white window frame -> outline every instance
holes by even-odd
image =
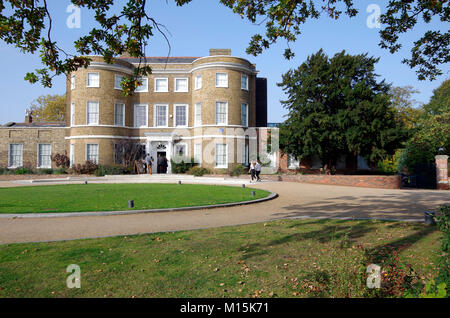
[[[228,102],[222,101],[216,101],[215,104],[215,124],[218,125],[228,125]],[[225,103],[226,105],[226,110],[225,121],[224,123],[220,122],[218,122],[217,110],[218,108],[218,103]]]
[[[154,127],[167,128],[169,123],[169,105],[167,104],[154,104],[154,121],[153,125]],[[157,115],[156,117],[157,108],[163,106],[166,108],[166,125],[157,125]]]
[[[75,125],[75,103],[73,102],[71,102],[70,121],[70,125],[73,126]]]
[[[194,106],[194,126],[201,126],[202,124],[202,103],[195,103]],[[200,111],[198,111],[198,106],[200,109]],[[198,121],[198,117],[200,117],[199,119]]]
[[[74,163],[75,155],[75,148],[74,150],[75,144],[71,143],[69,149],[69,166],[72,167]]]
[[[52,145],[49,143],[38,143],[37,146],[37,168],[42,169],[46,169],[51,168],[51,161]],[[49,165],[41,165],[41,158],[40,146],[42,145],[46,145],[50,146],[50,152]]]
[[[241,74],[241,89],[244,90],[248,91],[249,83],[249,78],[247,74]],[[243,80],[245,77],[245,82]],[[245,87],[243,84],[245,83]]]
[[[194,89],[197,90],[202,88],[202,75],[196,75],[194,78]]]
[[[174,113],[173,120],[173,127],[188,127],[189,119],[189,104],[173,104]],[[179,106],[185,107],[186,119],[186,121],[184,125],[177,125],[176,121],[177,117],[177,107],[181,107]]]
[[[214,157],[215,163],[215,168],[228,168],[228,144],[224,143],[220,143],[222,144],[215,144],[215,152]],[[223,164],[219,165],[217,162],[217,154],[218,154],[217,150],[219,145],[221,146],[224,145],[225,147],[225,164]]]
[[[75,75],[71,75],[70,82],[71,80],[71,90],[75,89],[76,85],[76,81],[75,83],[76,78]]]
[[[97,164],[98,164],[99,154],[99,144],[97,143],[87,143],[85,149],[85,161],[88,161],[89,156],[88,155],[88,151],[89,145],[96,145],[97,147],[97,157],[96,161],[93,162]]]
[[[201,164],[202,162],[202,143],[194,143],[194,155],[193,153],[194,158],[194,162],[197,163]]]
[[[22,167],[23,165],[23,144],[19,143],[10,143],[8,147],[8,168],[15,168]],[[11,160],[11,146],[13,146],[14,145],[20,145],[21,150],[20,161],[20,165],[12,165]]]
[[[124,127],[125,125],[125,103],[120,101],[116,101],[114,104],[114,125],[117,126]],[[122,106],[122,123],[118,124],[116,121],[116,116],[117,114],[116,110],[117,112],[116,106],[118,106],[118,105]]]
[[[228,73],[224,72],[216,72],[215,75],[215,87],[228,88]],[[221,75],[225,74],[226,76],[226,85],[218,85],[218,77],[217,79],[218,74],[223,74]]]
[[[159,92],[163,93],[165,92],[169,92],[169,82],[167,77],[157,77],[155,78],[154,79],[154,92]],[[157,80],[165,80],[167,84],[167,89],[165,90],[157,90],[157,86],[156,84]]]
[[[148,127],[148,104],[143,104],[138,103],[134,104],[134,117],[133,127],[138,128],[144,127]],[[146,111],[145,112],[145,125],[143,125],[137,126],[137,116],[136,107],[143,107],[141,106],[145,106]]]
[[[186,77],[178,77],[174,78],[174,92],[189,92],[189,79]],[[181,90],[177,89],[177,80],[185,80],[186,84],[186,90]]]
[[[116,74],[114,76],[114,89],[118,90],[122,90],[121,85],[120,87],[120,83],[125,76]],[[122,79],[119,81],[119,86],[116,86],[118,76],[119,77]]]
[[[98,72],[88,72],[86,75],[86,87],[97,88],[101,87],[100,86],[100,73]],[[89,83],[89,75],[91,74],[97,74],[98,78],[98,84],[97,86],[91,85]]]
[[[135,91],[133,92],[138,93],[144,93],[148,92],[148,77],[145,76],[138,79],[144,83],[140,86],[136,87]],[[142,89],[139,89],[140,88]]]
[[[248,103],[241,103],[241,125],[245,127],[248,127],[249,115],[249,108]],[[242,120],[243,115],[242,111],[244,106],[245,106],[245,113],[246,111],[245,118],[245,124]]]
[[[89,101],[89,99],[86,103],[86,124],[89,125],[98,125],[99,123],[99,101]],[[97,121],[95,122],[90,123],[89,120],[89,103],[97,103]]]

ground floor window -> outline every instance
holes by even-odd
[[[197,163],[201,163],[202,161],[202,144],[200,143],[196,144],[194,144],[194,162]]]
[[[23,158],[22,156],[23,150],[23,145],[21,144],[10,144],[9,149],[9,166],[12,167],[18,167],[22,166],[22,162]]]
[[[72,167],[74,163],[74,146],[75,146],[74,144],[70,144],[70,167]]]
[[[87,144],[86,151],[86,160],[97,164],[98,162],[98,144]]]
[[[175,147],[175,155],[181,157],[183,157],[187,156],[187,145],[185,144],[176,144]]]
[[[227,145],[225,144],[216,144],[215,155],[215,164],[216,168],[227,168]]]
[[[122,165],[124,162],[125,148],[123,144],[114,144],[114,160],[115,164]]]
[[[51,168],[51,144],[39,144],[38,147],[38,167],[43,168]]]

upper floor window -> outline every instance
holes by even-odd
[[[120,126],[124,126],[125,124],[124,120],[125,118],[125,104],[123,103],[115,103],[115,110],[114,117],[115,125]]]
[[[246,103],[242,103],[241,106],[241,125],[244,126],[248,126],[248,105]]]
[[[157,127],[167,127],[168,125],[168,105],[155,105],[154,112],[155,112],[154,117],[154,126]]]
[[[87,73],[87,87],[100,87],[100,83],[99,78],[100,77],[98,72],[94,73]]]
[[[41,168],[51,168],[51,144],[39,144],[38,147],[38,167]]]
[[[201,75],[197,75],[196,77],[195,75],[194,82],[194,87],[195,89],[199,89],[202,88],[202,77]]]
[[[188,78],[175,78],[175,92],[188,92]]]
[[[228,103],[226,102],[216,102],[216,113],[215,111],[216,117],[216,125],[221,125],[219,124],[226,125],[227,123],[228,107]]]
[[[246,90],[248,90],[248,76],[244,74],[242,74],[241,77],[241,89]]]
[[[182,126],[186,127],[188,124],[188,109],[187,105],[174,105],[175,111],[175,125],[173,126]]]
[[[202,104],[200,103],[196,103],[194,107],[195,107],[194,110],[195,116],[194,120],[194,124],[195,126],[199,126],[202,125]]]
[[[134,126],[137,127],[147,127],[148,125],[148,105],[146,104],[135,104],[134,109]]]
[[[21,144],[10,144],[9,147],[9,167],[20,167],[22,166],[23,156],[22,158],[23,152],[23,145]]]
[[[75,75],[72,75],[71,78],[71,90],[75,89]]]
[[[135,90],[135,92],[139,93],[142,92],[148,92],[148,78],[146,77],[141,77],[139,80],[141,81],[141,85],[137,86]]]
[[[114,88],[117,89],[121,90],[122,89],[121,86],[121,81],[123,80],[124,76],[119,75],[115,75]]]
[[[99,123],[99,103],[95,101],[88,101],[87,104],[87,123],[88,125],[97,124]]]
[[[157,92],[168,92],[168,78],[155,78],[155,84],[154,91]]]
[[[216,73],[216,87],[228,87],[228,74],[226,73]]]

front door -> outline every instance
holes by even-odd
[[[167,172],[167,165],[164,164],[166,158],[166,152],[164,151],[157,151],[157,160],[156,158],[157,173],[166,174]]]

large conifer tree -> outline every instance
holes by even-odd
[[[392,106],[389,95],[390,85],[383,80],[378,81],[374,68],[379,59],[362,54],[353,56],[343,51],[330,58],[321,50],[315,54],[308,57],[307,61],[294,70],[290,70],[282,76],[282,82],[278,84],[286,92],[288,99],[282,102],[283,106],[289,110],[288,118],[280,128],[280,146],[283,151],[299,157],[318,155],[324,164],[333,167],[340,155],[353,155],[360,154],[371,163],[375,163],[387,155],[393,153],[406,136],[404,127],[396,121],[395,112]]]

